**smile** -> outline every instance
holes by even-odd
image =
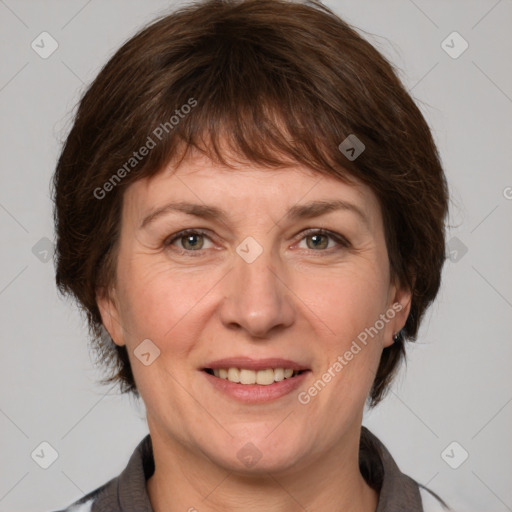
[[[232,368],[227,368],[205,369],[206,372],[216,377],[230,381],[230,382],[245,385],[254,385],[254,384],[266,386],[294,377],[302,373],[304,370],[294,370],[290,368],[269,368],[256,371],[255,370],[231,367]]]
[[[232,367],[215,369],[203,368],[202,374],[215,392],[240,402],[250,404],[255,404],[273,401],[286,396],[294,396],[298,389],[303,386],[307,377],[312,372],[308,370],[296,370],[279,368],[258,370],[242,369]]]

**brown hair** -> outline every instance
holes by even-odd
[[[123,192],[134,181],[156,174],[163,166],[193,146],[228,166],[220,147],[225,140],[233,153],[258,164],[276,167],[294,161],[349,183],[353,176],[369,186],[379,198],[385,226],[385,233],[392,278],[412,290],[411,310],[398,342],[384,349],[370,395],[372,407],[381,400],[405,352],[404,340],[415,341],[422,317],[439,290],[445,255],[444,221],[448,208],[448,189],[438,153],[427,123],[395,73],[390,63],[352,28],[319,2],[299,3],[283,0],[209,0],[189,5],[153,22],[125,43],[106,64],[81,99],[72,128],[62,149],[53,180],[54,217],[56,228],[56,282],[60,293],[71,293],[86,314],[99,364],[112,372],[102,383],[119,383],[122,391],[138,395],[125,346],[116,346],[103,327],[96,299],[97,290],[107,290],[115,281],[115,265]],[[365,151],[352,161],[337,147],[352,133],[365,145]]]

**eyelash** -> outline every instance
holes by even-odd
[[[351,247],[350,242],[344,237],[324,229],[318,228],[306,230],[302,233],[302,237],[299,242],[308,236],[317,235],[323,235],[334,240],[343,248],[347,248]],[[191,234],[196,234],[203,235],[210,238],[206,232],[200,229],[186,229],[175,234],[168,238],[164,242],[164,246],[169,247],[177,240]],[[185,254],[193,256],[201,256],[206,249],[194,250],[178,249],[176,250],[181,254]],[[334,250],[338,250],[340,249],[335,247],[333,248],[316,251],[313,249],[305,249],[313,252],[327,253],[329,254]]]

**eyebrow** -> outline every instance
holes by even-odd
[[[340,199],[330,201],[320,200],[313,201],[309,203],[300,205],[295,205],[289,209],[284,218],[288,221],[295,221],[308,218],[314,218],[333,211],[342,210],[350,211],[356,214],[368,228],[370,224],[369,220],[365,213],[355,204]],[[185,202],[172,202],[151,211],[142,221],[140,225],[141,230],[158,218],[169,213],[178,212],[205,219],[218,220],[227,224],[227,215],[225,211],[217,207],[208,205]]]

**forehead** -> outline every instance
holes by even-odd
[[[271,168],[249,162],[230,162],[230,166],[215,162],[202,153],[193,152],[177,166],[168,164],[152,177],[140,179],[129,186],[125,192],[124,203],[124,211],[126,215],[135,216],[139,220],[145,216],[149,210],[160,207],[171,201],[185,201],[215,206],[226,211],[228,215],[260,215],[265,211],[283,214],[295,205],[321,200],[328,201],[339,199],[358,206],[369,220],[375,220],[380,214],[380,208],[377,197],[369,187],[351,176],[349,183],[336,176],[319,172],[298,163],[290,162],[280,168]]]

